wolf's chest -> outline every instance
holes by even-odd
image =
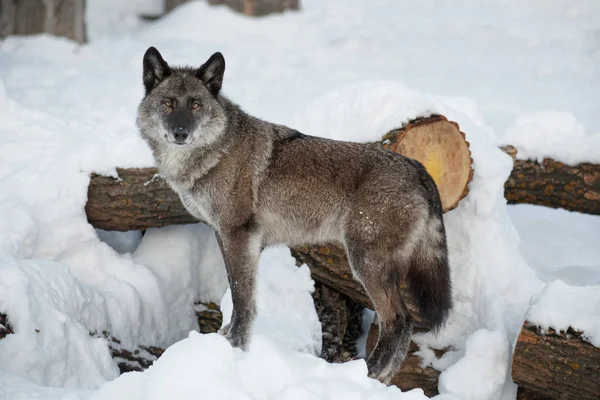
[[[185,189],[179,188],[171,182],[172,188],[177,192],[182,203],[186,209],[190,214],[214,228],[216,228],[217,219],[215,215],[214,209],[208,197],[202,193],[193,193],[190,191]]]

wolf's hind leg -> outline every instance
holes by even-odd
[[[379,328],[378,340],[367,360],[367,364],[370,377],[377,379],[384,383],[389,384],[392,378],[399,369],[401,364],[405,357],[408,350],[413,329],[413,319],[410,315],[401,296],[399,279],[400,275],[400,267],[395,263],[389,260],[378,262],[374,261],[373,254],[365,252],[360,244],[354,243],[347,243],[348,253],[350,262],[354,276],[362,283],[374,306],[377,316]]]
[[[218,332],[227,338],[232,346],[247,350],[249,345],[251,329],[256,315],[255,294],[255,284],[258,259],[260,252],[260,239],[257,234],[246,228],[234,230],[217,234],[217,240],[221,249],[225,264],[232,296],[233,310],[231,322]]]

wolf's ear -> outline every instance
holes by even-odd
[[[223,56],[220,52],[215,52],[196,72],[196,76],[203,81],[209,90],[216,96],[219,92],[222,85],[225,68],[225,60]]]
[[[154,47],[150,47],[146,52],[143,59],[143,81],[147,94],[172,73],[171,69],[162,57],[158,50]]]

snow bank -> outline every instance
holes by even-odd
[[[567,112],[547,111],[535,112],[537,113],[524,114],[518,117],[511,127],[507,130],[502,140],[506,144],[511,144],[518,149],[517,159],[528,159],[541,160],[546,157],[571,165],[575,165],[583,162],[600,163],[600,132],[592,135],[586,135],[584,127],[577,120],[575,116]]]
[[[557,281],[547,284],[543,291],[533,299],[531,306],[527,313],[526,319],[531,322],[542,327],[555,329],[557,331],[565,331],[570,327],[577,331],[583,331],[585,337],[593,346],[600,347],[600,286],[572,287],[561,281]]]

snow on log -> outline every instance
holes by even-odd
[[[570,328],[565,332],[558,332],[552,329],[545,330],[533,324],[526,321],[522,328],[514,350],[512,368],[512,379],[519,387],[519,398],[527,399],[531,398],[544,399],[548,398],[557,399],[597,400],[600,395],[600,348],[595,347],[584,339],[584,334]]]
[[[573,166],[567,165],[549,158],[545,158],[540,162],[533,160],[520,160],[516,159],[517,150],[512,146],[506,146],[501,149],[512,156],[514,160],[513,170],[505,185],[505,197],[510,204],[523,203],[541,205],[554,208],[562,208],[572,211],[582,212],[590,214],[600,215],[600,165],[588,163],[583,163]]]

